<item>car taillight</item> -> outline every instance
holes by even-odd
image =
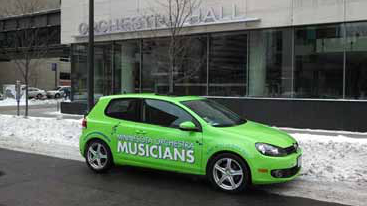
[[[87,128],[87,120],[84,118],[82,122],[82,126],[83,128]]]

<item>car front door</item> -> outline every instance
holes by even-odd
[[[150,99],[144,99],[141,104],[142,108],[141,113],[142,123],[136,124],[135,127],[137,136],[143,137],[138,145],[138,149],[140,153],[139,158],[140,162],[153,168],[192,173],[200,173],[201,168],[202,148],[202,133],[200,124],[187,112],[178,106],[172,103],[166,101]],[[197,126],[198,131],[184,131],[178,128],[180,124],[187,121],[192,122]]]

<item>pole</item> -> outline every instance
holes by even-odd
[[[58,86],[57,75],[58,71],[57,70],[57,66],[55,66],[55,90]]]
[[[89,39],[88,58],[88,77],[87,86],[88,102],[87,106],[88,112],[93,108],[94,104],[94,0],[89,0]]]

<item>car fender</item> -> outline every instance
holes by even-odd
[[[80,140],[80,151],[83,156],[84,156],[84,153],[85,147],[88,141],[90,141],[92,139],[98,139],[103,141],[108,145],[110,146],[111,140],[111,138],[103,133],[99,131],[91,131],[82,136],[82,138]]]
[[[252,159],[253,158],[250,151],[247,151],[244,147],[240,147],[239,145],[232,143],[219,143],[208,148],[206,152],[205,154],[204,152],[203,165],[204,167],[202,168],[206,170],[210,160],[215,156],[218,154],[223,153],[231,153],[237,155],[246,161],[251,170],[252,166],[251,158]]]

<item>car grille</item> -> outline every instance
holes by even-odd
[[[296,143],[291,146],[286,148],[284,148],[284,152],[285,150],[288,156],[289,155],[297,152],[298,146],[298,144]]]

